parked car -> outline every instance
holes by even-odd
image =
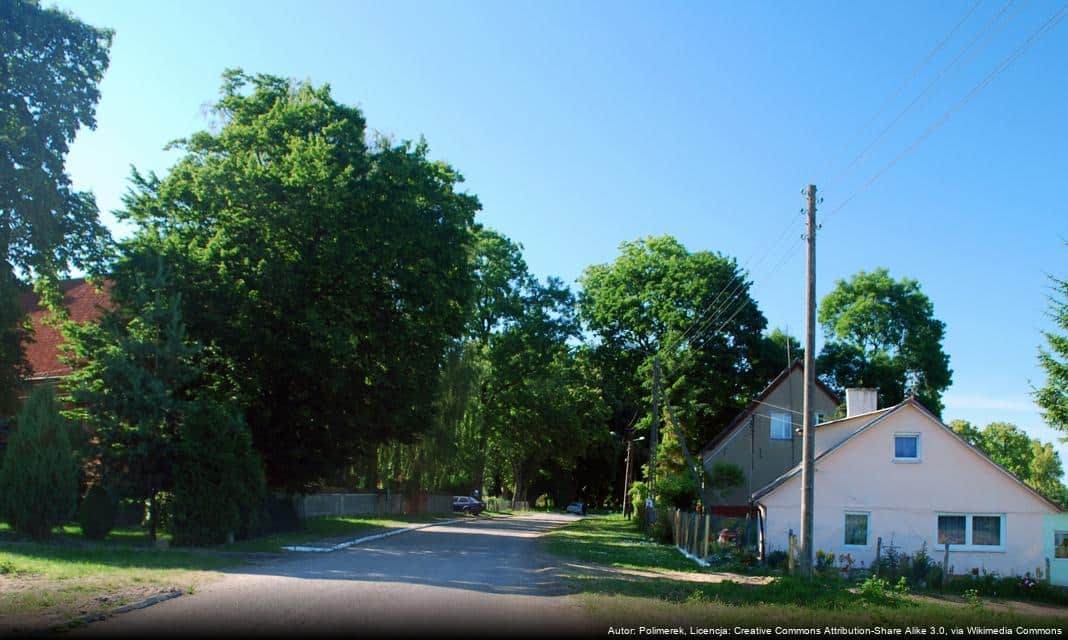
[[[586,506],[584,502],[577,501],[568,504],[566,508],[566,512],[581,515],[586,515],[587,511]]]
[[[484,503],[474,497],[466,496],[453,496],[452,509],[455,512],[469,513],[477,515],[484,511],[486,507]]]

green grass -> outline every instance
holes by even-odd
[[[80,525],[69,523],[55,529],[49,543],[62,544],[79,544],[83,543],[100,544],[111,546],[153,546],[144,528],[136,525],[117,528],[110,532],[103,541],[87,541],[82,534]],[[0,522],[0,542],[27,541],[28,539],[15,532],[7,522]],[[160,532],[157,538],[170,541],[170,535],[164,532]]]
[[[105,612],[119,606],[162,592],[174,590],[190,591],[199,584],[218,576],[217,571],[242,563],[238,558],[183,551],[98,543],[75,546],[52,543],[0,543],[0,634],[13,628],[30,629],[63,625],[83,614]]]
[[[617,514],[603,517],[588,517],[546,534],[546,546],[551,553],[579,560],[616,567],[634,569],[666,569],[676,571],[696,572],[702,570],[699,566],[682,556],[673,546],[658,544],[645,540],[634,520],[628,520]]]
[[[237,552],[282,552],[284,546],[336,543],[381,531],[409,526],[414,523],[432,522],[436,520],[452,517],[440,514],[414,514],[410,515],[382,517],[366,516],[325,516],[306,519],[301,530],[279,533],[216,547],[218,550]]]
[[[853,585],[840,581],[806,583],[796,578],[778,578],[767,584],[745,582],[746,576],[720,582],[703,581],[700,576],[682,580],[678,574],[665,573],[663,578],[613,573],[611,568],[698,573],[713,573],[684,558],[674,547],[645,542],[635,523],[617,515],[601,518],[586,518],[545,535],[546,549],[553,554],[601,566],[586,570],[570,568],[563,579],[592,615],[612,626],[661,624],[672,627],[686,624],[718,627],[743,626],[793,626],[816,627],[829,625],[886,626],[962,626],[978,624],[993,626],[1064,627],[1065,617],[1043,617],[1014,611],[974,610],[970,608],[915,600],[886,598],[867,601],[851,589]]]

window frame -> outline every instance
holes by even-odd
[[[869,548],[871,541],[871,511],[865,511],[849,510],[844,512],[843,517],[843,547],[847,549],[865,549]],[[849,516],[864,516],[866,519],[866,525],[865,529],[866,537],[864,544],[853,544],[846,542],[846,521]]]
[[[938,542],[938,518],[945,516],[965,517],[965,544],[950,544],[950,551],[987,552],[1006,552],[1007,514],[1003,513],[971,512],[948,512],[938,511],[935,515],[934,535],[932,549],[936,551],[945,551],[945,545]],[[973,517],[996,517],[1000,519],[999,545],[979,545],[973,544]]]
[[[769,415],[769,440],[774,441],[788,441],[792,440],[794,436],[793,431],[793,420],[792,416],[789,412],[781,411],[772,411]],[[786,424],[785,437],[776,437],[775,426],[777,417],[785,417]]]
[[[892,462],[897,463],[914,464],[922,462],[922,440],[920,432],[895,432],[891,441],[892,455]],[[916,457],[898,457],[897,453],[896,442],[899,437],[914,437],[916,442]]]

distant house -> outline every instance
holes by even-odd
[[[735,465],[743,471],[745,478],[743,485],[731,489],[724,494],[709,495],[709,503],[713,505],[713,514],[742,516],[750,511],[752,494],[800,462],[802,447],[801,429],[803,409],[803,367],[800,360],[796,360],[774,379],[726,427],[716,438],[702,449],[701,456],[704,467],[710,471],[715,464],[723,462]],[[817,381],[814,397],[816,423],[833,415],[840,403],[839,399],[828,387]]]
[[[940,562],[946,542],[950,544],[950,562],[956,574],[987,571],[1007,575],[1044,572],[1048,556],[1055,571],[1068,569],[1068,558],[1056,559],[1050,549],[1068,539],[1068,522],[1058,515],[1060,508],[958,436],[917,401],[910,398],[892,407],[821,424],[815,431],[814,548],[840,556],[848,553],[858,566],[872,566],[880,537],[884,549],[891,544],[904,553],[913,554],[925,544],[931,557]],[[800,531],[800,466],[796,466],[753,494],[761,525],[761,549],[766,552],[788,549],[790,532]]]
[[[36,293],[28,292],[20,298],[21,309],[31,322],[33,332],[31,340],[24,344],[25,354],[30,371],[27,381],[31,384],[25,393],[37,385],[57,383],[71,372],[71,367],[60,360],[60,346],[64,339],[56,328],[46,323],[49,311],[40,305],[40,298]],[[69,310],[71,320],[81,323],[96,321],[104,312],[112,307],[109,295],[110,282],[105,281],[101,289],[83,278],[65,280],[59,284],[64,306]],[[5,425],[0,431],[0,450],[6,444],[6,421],[0,420],[0,425]]]

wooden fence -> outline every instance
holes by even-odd
[[[667,513],[671,521],[672,539],[677,548],[685,554],[702,564],[707,563],[715,564],[723,560],[722,556],[732,551],[742,549],[756,551],[756,524],[754,518],[719,516],[706,513],[687,512],[677,509],[669,509]]]

